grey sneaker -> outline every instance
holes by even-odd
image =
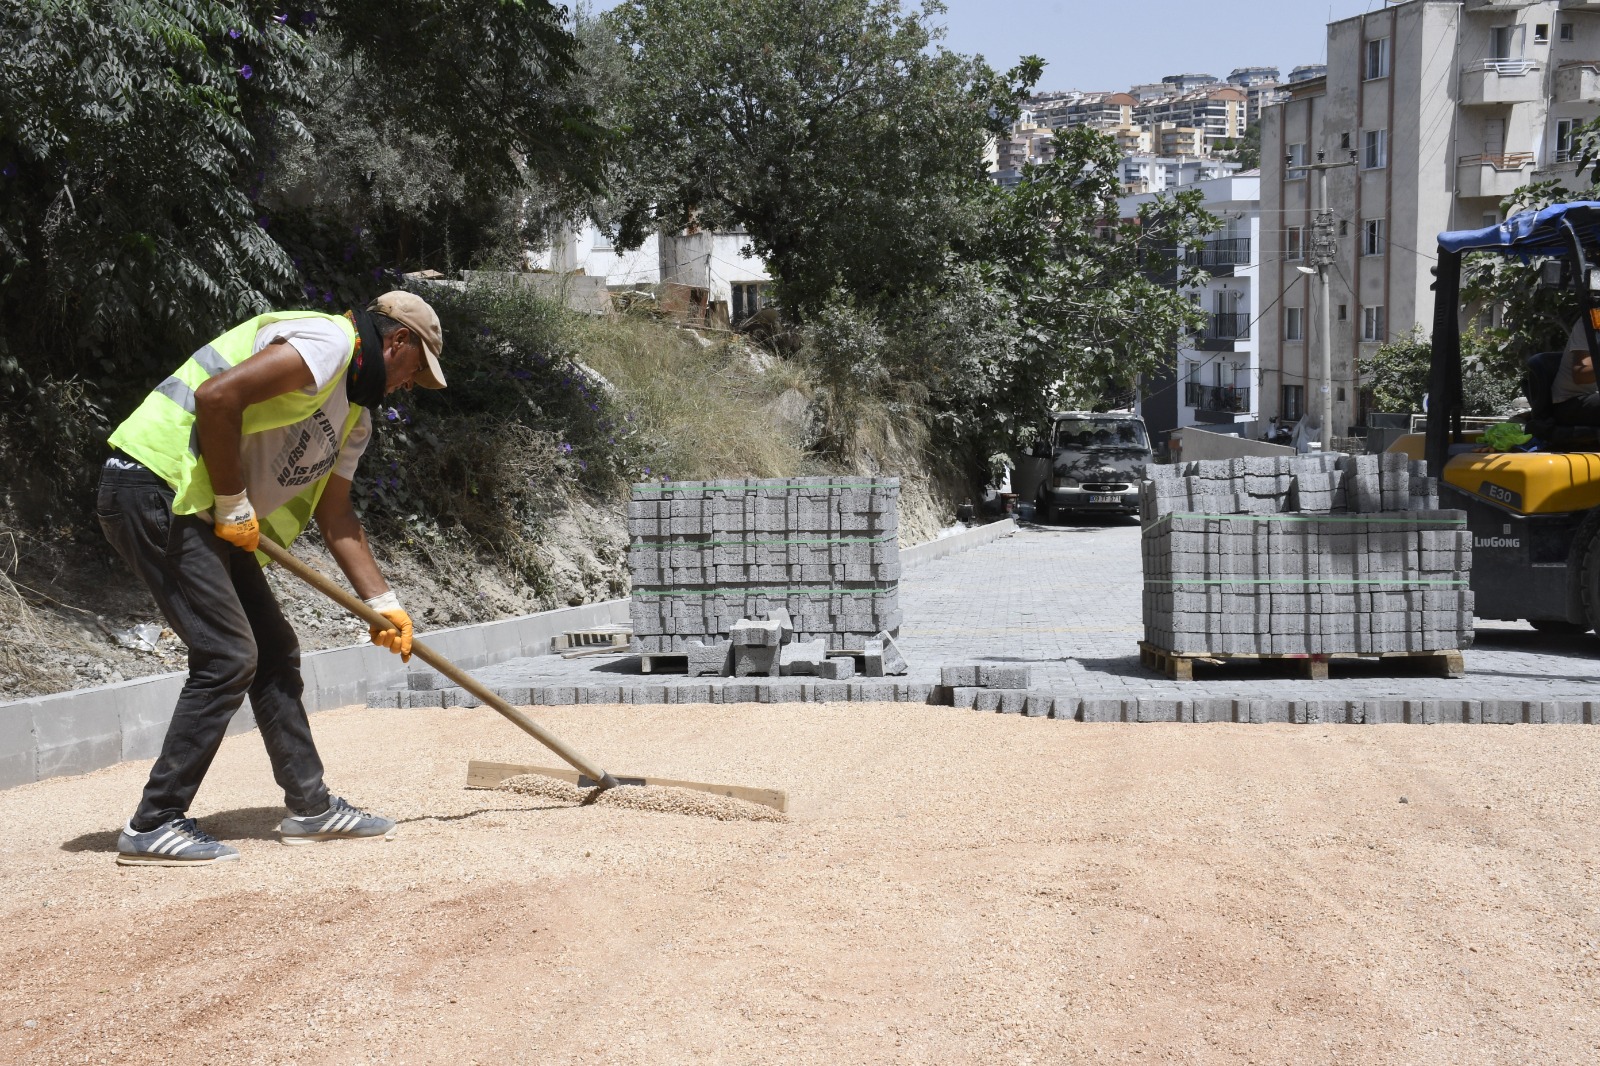
[[[193,818],[174,818],[153,830],[146,832],[135,831],[129,822],[117,840],[117,863],[125,865],[196,866],[240,859],[237,849],[219,842],[199,828]]]
[[[397,831],[396,823],[392,820],[357,809],[339,796],[330,795],[328,811],[312,816],[289,816],[280,823],[279,830],[282,844],[298,845],[338,839],[392,839]]]

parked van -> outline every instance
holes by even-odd
[[[1142,419],[1130,412],[1070,412],[1056,412],[1052,417],[1048,441],[1036,454],[1049,458],[1050,467],[1038,489],[1036,504],[1039,521],[1050,522],[1070,514],[1139,514],[1139,485],[1146,465],[1154,460],[1147,429]]]

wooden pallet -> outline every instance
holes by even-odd
[[[668,672],[687,673],[687,654],[683,652],[646,652],[639,655],[641,674],[647,674],[664,671]]]
[[[1459,678],[1465,675],[1462,652],[1458,650],[1370,654],[1344,653],[1309,655],[1175,653],[1151,646],[1141,640],[1139,644],[1141,664],[1174,680],[1193,680],[1194,664],[1225,665],[1248,661],[1275,661],[1291,663],[1297,667],[1303,680],[1325,680],[1329,677],[1329,662],[1363,659],[1395,660],[1402,659],[1430,667],[1446,678]]]
[[[592,629],[566,632],[551,638],[551,653],[559,653],[591,649],[614,648],[626,649],[630,646],[633,634],[632,626],[624,624],[617,624],[596,627]]]

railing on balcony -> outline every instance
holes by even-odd
[[[1518,170],[1535,163],[1535,156],[1531,153],[1513,153],[1509,154],[1481,154],[1461,157],[1459,163],[1464,166],[1475,165],[1490,166],[1501,171]]]
[[[1536,61],[1524,59],[1501,58],[1497,59],[1491,58],[1470,64],[1464,69],[1468,72],[1481,71],[1490,72],[1504,76],[1519,76],[1539,71],[1539,65]]]
[[[1206,241],[1199,249],[1187,253],[1186,260],[1191,267],[1211,271],[1250,264],[1251,258],[1251,238],[1225,238]]]
[[[1251,410],[1250,387],[1210,385],[1190,381],[1185,384],[1185,405],[1201,411],[1232,413],[1247,412]]]
[[[1205,334],[1207,339],[1216,340],[1244,340],[1250,337],[1251,316],[1246,313],[1217,313],[1212,315]]]

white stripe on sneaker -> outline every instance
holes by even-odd
[[[358,820],[353,814],[345,813],[339,816],[334,823],[333,830],[339,832],[345,832],[354,826]]]
[[[186,838],[181,838],[171,847],[167,853],[170,856],[175,856],[187,849],[194,846],[194,842]]]
[[[162,853],[161,849],[167,843],[176,835],[173,830],[168,829],[150,845],[145,850],[158,854]]]

